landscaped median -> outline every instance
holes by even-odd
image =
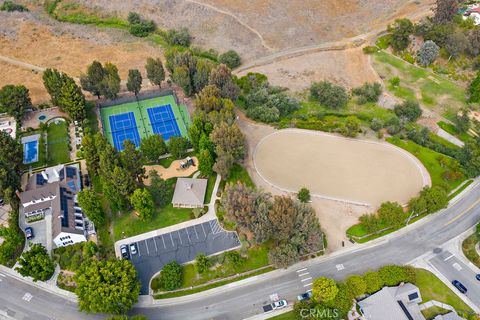
[[[464,240],[462,244],[462,251],[466,258],[479,268],[480,268],[480,255],[478,251],[477,252],[477,247],[480,242],[480,223],[479,223],[476,228],[475,232]]]

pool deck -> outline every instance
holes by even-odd
[[[35,135],[26,136],[21,138],[21,143],[24,144],[31,142],[38,141],[40,138],[40,134],[33,134]]]

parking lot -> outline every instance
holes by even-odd
[[[145,239],[133,243],[137,244],[138,252],[136,255],[132,255],[131,259],[137,270],[141,284],[141,294],[149,294],[149,282],[153,276],[160,271],[163,265],[174,260],[182,264],[193,261],[198,254],[212,255],[236,248],[241,247],[236,232],[226,231],[220,227],[217,218],[209,221]]]

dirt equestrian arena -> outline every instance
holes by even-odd
[[[372,141],[345,138],[325,133],[291,129],[287,129],[275,132],[263,138],[257,146],[253,158],[255,167],[259,175],[268,183],[274,187],[287,192],[295,192],[304,187],[308,188],[312,194],[318,197],[355,204],[376,207],[384,201],[397,201],[404,204],[419,192],[423,186],[432,184],[427,171],[419,161],[407,152],[389,144]]]

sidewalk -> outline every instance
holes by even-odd
[[[29,277],[24,277],[17,272],[13,269],[8,268],[0,264],[0,272],[19,281],[46,291],[68,300],[72,302],[77,303],[78,301],[77,296],[73,293],[59,288],[54,284],[50,280],[46,282],[39,281],[35,282]]]

